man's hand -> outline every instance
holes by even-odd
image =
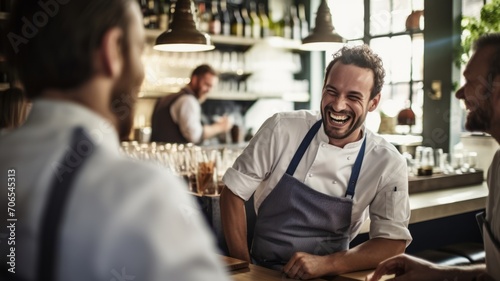
[[[366,281],[376,281],[381,279],[383,275],[394,274],[395,278],[390,280],[405,281],[409,281],[424,280],[428,281],[437,280],[455,280],[459,281],[464,280],[490,280],[484,273],[485,269],[484,265],[462,266],[440,266],[418,258],[403,254],[386,260],[380,263],[376,270],[371,275],[367,276]],[[484,279],[475,279],[479,275]]]
[[[234,122],[233,123],[233,118],[229,117],[231,116],[223,115],[222,117],[218,118],[215,124],[217,124],[220,128],[221,132],[225,132],[229,131],[232,127]]]
[[[325,269],[327,268],[328,256],[318,256],[309,254],[302,252],[296,252],[292,257],[288,263],[284,266],[283,271],[289,278],[300,279],[304,280],[309,279],[315,278],[326,275],[329,272]]]

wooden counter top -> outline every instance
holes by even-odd
[[[231,271],[229,273],[233,281],[273,281],[294,280],[298,280],[288,278],[280,272],[256,265],[250,264],[248,268]],[[368,270],[366,271],[362,271],[345,274],[338,276],[332,277],[328,277],[316,279],[309,279],[315,281],[323,281],[327,280],[332,281],[352,281],[365,280],[365,277],[374,270]],[[381,279],[381,280],[385,280],[392,276],[388,276]]]

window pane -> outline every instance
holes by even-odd
[[[393,54],[393,51],[391,47],[390,49],[391,43],[391,39],[387,37],[381,37],[383,38],[378,38],[370,40],[370,45],[374,52],[380,56],[383,62],[384,68],[386,72],[385,82],[388,83],[392,82],[392,70],[391,66]]]
[[[412,68],[413,66],[412,72],[413,70],[412,76],[413,80],[423,80],[423,71],[424,49],[424,43],[423,34],[417,34],[413,36],[412,52],[413,58],[412,64],[413,62]]]
[[[371,0],[370,15],[370,33],[373,35],[377,35],[390,33],[391,21],[391,11],[390,7],[391,5],[390,0]]]
[[[411,5],[410,0],[395,0],[397,1],[393,1],[392,18],[392,32],[394,33],[398,32],[402,32],[406,30],[406,21],[407,17],[411,14]]]
[[[410,36],[406,35],[402,36],[397,36],[392,38],[390,45],[390,49],[392,49],[392,63],[391,63],[392,81],[393,83],[402,82],[409,82],[411,77],[410,75],[411,65],[411,49],[412,45]]]
[[[462,0],[462,12],[463,16],[466,16],[479,18],[480,16],[480,11],[484,4],[484,0]]]
[[[352,39],[362,38],[364,33],[364,0],[352,0],[348,1],[342,0],[329,0],[328,3],[332,16],[333,25],[338,33],[347,40]]]
[[[413,0],[412,3],[412,10],[424,10],[424,0]]]

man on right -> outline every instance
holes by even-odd
[[[486,264],[465,267],[455,266],[457,267],[440,266],[406,255],[397,256],[380,263],[372,276],[368,276],[367,280],[372,281],[379,280],[384,274],[396,274],[398,281],[413,280],[500,280],[500,208],[498,204],[500,200],[500,149],[495,155],[488,172],[487,182],[489,187],[489,192],[485,217],[481,216],[484,245],[486,256]],[[456,98],[463,100],[468,112],[465,126],[468,131],[480,131],[488,133],[500,144],[500,103],[500,33],[482,35],[474,45],[475,52],[464,71],[465,85],[456,92]]]

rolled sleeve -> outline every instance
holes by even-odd
[[[408,185],[406,173],[406,169],[399,168],[387,182],[382,189],[378,192],[370,206],[370,238],[383,238],[397,240],[406,240],[407,246],[412,242],[412,237],[408,229],[411,211],[409,202]]]
[[[229,168],[223,177],[223,181],[228,188],[235,194],[246,201],[250,198],[258,186],[261,182],[261,179],[256,179],[249,176],[240,172],[233,168]]]
[[[189,142],[197,143],[201,142],[203,133],[203,127],[201,123],[201,108],[199,103],[194,96],[190,95],[184,95],[179,98],[173,105],[171,109],[171,113],[174,119],[178,124],[182,134]]]

